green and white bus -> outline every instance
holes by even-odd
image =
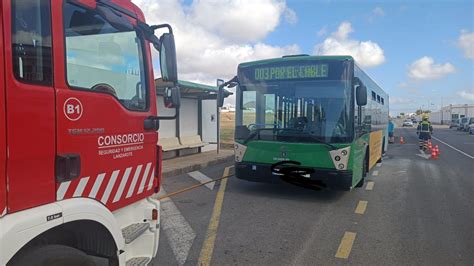
[[[363,185],[366,174],[381,158],[387,147],[388,135],[389,97],[356,63],[351,56],[316,56],[298,55],[239,64],[237,77],[232,80],[236,87],[235,168],[236,178],[258,182],[273,182],[281,178],[291,182],[320,186],[340,190],[349,190]]]

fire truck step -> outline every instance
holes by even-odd
[[[122,229],[122,234],[125,240],[125,243],[128,244],[132,242],[142,234],[149,228],[149,223],[134,223],[136,224],[132,224]]]
[[[127,259],[126,266],[144,266],[148,265],[148,264],[151,260],[150,258],[146,257],[134,257],[136,258],[132,258],[128,260]]]

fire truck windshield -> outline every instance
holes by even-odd
[[[67,80],[71,88],[109,93],[115,96],[129,110],[147,110],[147,88],[143,40],[138,32],[134,30],[132,26],[126,24],[125,14],[121,15],[125,23],[119,24],[116,19],[110,21],[99,12],[95,12],[67,3],[64,6],[64,21],[66,45]]]

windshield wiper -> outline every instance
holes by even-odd
[[[253,139],[257,136],[259,135],[260,131],[267,130],[275,131],[277,130],[286,131],[290,131],[294,132],[303,133],[305,137],[308,137],[313,140],[319,143],[323,144],[327,146],[332,150],[336,150],[339,148],[317,137],[312,135],[309,133],[301,131],[297,129],[285,128],[260,128],[262,129],[257,129],[248,136],[243,142],[244,145],[248,143],[248,141],[252,140]],[[298,137],[300,136],[295,136]]]
[[[284,130],[291,131],[295,132],[297,132],[300,134],[304,134],[304,137],[308,137],[313,140],[319,143],[323,144],[327,146],[333,150],[335,150],[339,148],[325,141],[320,138],[313,135],[307,132],[302,131],[297,129],[285,128],[281,129]]]
[[[257,136],[258,136],[260,131],[266,130],[270,130],[273,131],[277,129],[275,128],[261,128],[259,129],[255,129],[255,131],[250,134],[249,135],[243,142],[243,144],[247,144],[248,142],[249,141],[253,139]]]

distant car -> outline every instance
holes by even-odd
[[[411,120],[413,123],[417,123],[417,122],[416,118],[412,118]]]
[[[464,123],[464,128],[463,130],[467,132],[470,132],[470,126],[473,125],[474,125],[474,117],[470,117],[466,123]]]
[[[458,128],[457,126],[457,130],[461,131],[464,130],[465,130],[465,125],[469,120],[469,118],[468,117],[464,117],[460,119],[460,122]]]
[[[413,122],[410,120],[405,120],[402,125],[404,127],[413,127]]]
[[[472,125],[469,125],[469,133],[470,135],[474,134],[474,124],[470,124]]]
[[[449,128],[455,128],[457,129],[460,123],[460,119],[452,119],[450,124]]]

